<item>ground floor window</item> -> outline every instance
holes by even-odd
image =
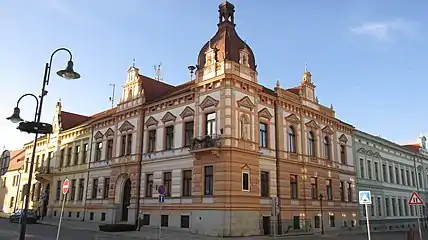
[[[161,226],[164,227],[168,227],[169,219],[169,215],[161,215]]]
[[[314,227],[316,228],[320,228],[320,216],[316,215],[318,216],[314,216]]]
[[[293,229],[300,229],[300,216],[293,216]]]
[[[189,228],[190,226],[190,217],[187,215],[181,215],[181,228]]]
[[[105,221],[106,215],[106,213],[101,213],[101,221]]]
[[[335,227],[335,219],[334,215],[330,215],[329,218],[329,223],[330,227]]]
[[[143,225],[147,226],[150,225],[150,214],[143,214]]]

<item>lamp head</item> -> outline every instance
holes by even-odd
[[[69,80],[75,79],[79,79],[80,78],[80,74],[74,71],[73,68],[74,64],[73,61],[68,61],[68,63],[66,69],[58,71],[57,73],[59,76]]]
[[[5,119],[9,120],[14,123],[18,123],[24,121],[20,116],[20,111],[19,107],[15,107],[14,110],[13,114],[9,117]]]

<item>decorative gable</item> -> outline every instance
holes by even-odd
[[[244,107],[249,109],[252,110],[255,106],[252,102],[250,98],[247,96],[244,97],[238,101],[237,102],[237,103],[239,107]]]
[[[219,101],[215,99],[210,96],[208,96],[199,104],[201,105],[199,105],[202,110],[206,109],[204,108],[213,107],[217,107],[219,103]]]
[[[348,141],[348,139],[345,134],[343,134],[339,137],[339,141],[344,142],[342,143],[347,143]]]
[[[105,136],[107,137],[114,136],[114,131],[110,128],[106,131]]]
[[[317,129],[319,128],[319,125],[313,120],[312,120],[307,123],[306,124],[306,125],[308,128]]]
[[[147,120],[145,124],[146,126],[147,127],[155,125],[159,124],[158,123],[158,122],[154,117],[150,116],[148,120]]]
[[[262,108],[264,109],[260,110],[258,114],[259,114],[259,118],[260,117],[267,118],[265,119],[271,120],[273,116],[269,111],[267,108]]]
[[[176,116],[171,113],[172,112],[168,112],[162,117],[161,121],[164,123],[171,121],[175,122],[174,121],[176,120]]]
[[[99,131],[94,135],[94,139],[97,140],[99,140],[103,138],[104,135]]]
[[[195,112],[193,109],[188,106],[182,111],[182,114],[181,112],[180,116],[183,120],[184,118],[194,116]]]
[[[120,133],[121,132],[124,132],[129,130],[134,129],[134,125],[133,125],[127,121],[125,121],[119,128]]]
[[[333,134],[333,130],[330,128],[332,127],[326,126],[322,129],[322,132],[326,133],[324,134],[332,135]]]
[[[300,123],[300,119],[294,114],[291,114],[289,115],[285,118],[287,122],[288,121],[295,123]]]
[[[356,151],[360,153],[366,154],[366,150],[363,148],[361,148]]]

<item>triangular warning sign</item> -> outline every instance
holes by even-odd
[[[361,201],[366,202],[370,202],[370,198],[369,200],[367,194],[363,194]]]
[[[408,204],[411,205],[424,205],[424,203],[422,199],[417,192],[413,192],[409,200]]]

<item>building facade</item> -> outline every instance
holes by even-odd
[[[359,191],[367,190],[371,191],[372,197],[372,205],[369,206],[369,217],[371,224],[371,229],[380,231],[401,228],[417,227],[417,217],[424,218],[426,214],[425,206],[418,207],[408,205],[408,202],[413,192],[417,191],[426,203],[427,197],[427,180],[426,169],[428,161],[428,155],[426,155],[426,141],[425,137],[420,137],[420,143],[411,145],[402,146],[379,137],[357,130],[355,133],[355,155],[357,170],[357,187]],[[360,222],[364,229],[366,229],[366,214],[362,205],[360,208]]]
[[[26,150],[22,149],[10,151],[11,158],[8,170],[5,175],[2,176],[0,182],[0,212],[7,213],[12,213],[16,209],[22,208],[23,204],[24,196],[22,193],[23,187],[25,183],[25,179],[28,179],[28,175],[25,174],[24,169],[24,161],[25,151]]]

